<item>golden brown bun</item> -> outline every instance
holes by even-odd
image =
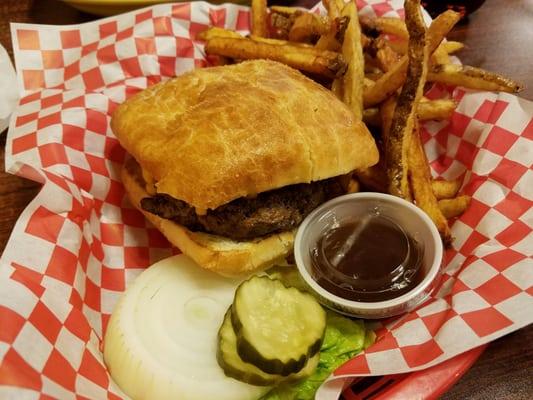
[[[114,133],[125,148],[155,180],[157,191],[184,201],[193,206],[201,213],[208,209],[213,209],[234,199],[297,183],[306,183],[340,175],[375,164],[378,160],[378,152],[374,140],[363,123],[355,120],[350,110],[329,91],[292,68],[273,61],[257,60],[229,66],[199,69],[151,87],[120,105],[114,113],[111,124]]]
[[[200,232],[192,232],[180,225],[142,210],[140,206],[140,200],[148,195],[145,189],[139,165],[131,158],[122,169],[121,176],[127,193],[133,205],[143,213],[147,219],[155,225],[172,244],[176,246],[185,254],[190,257],[201,266],[205,268],[226,276],[244,275],[252,272],[262,270],[285,260],[285,258],[292,250],[294,239],[294,232],[284,232],[253,241],[237,242],[223,237]]]

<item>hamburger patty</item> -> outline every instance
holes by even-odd
[[[335,178],[304,184],[291,185],[278,189],[261,193],[254,198],[239,198],[208,212],[204,215],[197,215],[194,208],[185,202],[175,199],[168,195],[159,194],[141,199],[141,206],[144,210],[173,221],[193,231],[202,231],[227,237],[237,240],[251,239],[278,232],[290,230],[296,228],[309,213],[318,206],[328,200],[344,193],[342,186]]]

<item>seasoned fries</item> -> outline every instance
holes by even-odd
[[[223,37],[228,38],[242,38],[242,35],[234,31],[229,30],[217,27],[211,27],[206,30],[199,33],[196,38],[199,40],[207,41],[215,38],[219,38]]]
[[[330,23],[328,20],[313,13],[304,13],[296,17],[289,31],[288,36],[289,41],[296,42],[310,42],[314,39],[330,31],[331,29]]]
[[[450,230],[445,217],[441,211],[434,193],[431,186],[431,175],[426,157],[417,128],[411,138],[408,155],[410,185],[416,205],[426,212],[435,224],[445,244],[449,245],[452,239]]]
[[[349,22],[344,35],[344,39],[342,47],[342,53],[347,64],[347,68],[342,80],[343,91],[342,96],[343,102],[350,106],[357,120],[361,120],[363,116],[363,99],[364,63],[360,34],[361,34],[357,12],[354,2],[350,2],[343,8],[342,15],[349,18]]]
[[[447,53],[450,54],[454,53],[464,48],[464,44],[460,42],[454,41],[449,41],[442,43],[442,45]]]
[[[409,38],[409,34],[404,21],[397,18],[379,17],[377,18],[367,18],[361,19],[361,24],[364,26],[365,30],[374,30],[379,32],[396,36],[401,39],[408,40]]]
[[[451,118],[452,115],[457,105],[454,100],[446,99],[440,99],[436,100],[426,101],[421,101],[418,106],[417,112],[419,120],[445,120]]]
[[[467,195],[463,195],[452,199],[444,199],[438,201],[438,206],[441,212],[445,218],[449,219],[457,217],[461,215],[468,207],[470,203],[471,198]]]
[[[490,91],[500,91],[514,93],[521,91],[523,89],[522,85],[512,80],[497,74],[493,73],[477,68],[466,66],[447,64],[437,65],[432,67],[428,74],[428,80],[430,81],[443,83],[456,86],[462,86],[467,88]]]
[[[268,37],[267,20],[267,0],[252,0],[251,4],[252,34],[256,36],[263,37]]]
[[[294,68],[326,77],[334,78],[343,74],[347,67],[341,54],[328,51],[324,51],[287,44],[282,45],[262,42],[247,38],[229,38],[215,37],[208,41],[205,46],[206,53],[220,55],[237,59],[268,59],[284,63]]]
[[[419,0],[405,0],[406,21],[389,17],[360,18],[354,2],[346,3],[342,0],[322,0],[328,16],[320,16],[297,7],[273,6],[268,10],[265,0],[252,0],[251,34],[247,37],[226,29],[213,27],[199,34],[196,38],[205,41],[205,52],[219,57],[222,64],[251,59],[269,59],[287,64],[306,73],[328,88],[351,109],[356,120],[362,120],[369,126],[376,137],[381,156],[378,165],[346,175],[346,186],[350,192],[370,190],[394,194],[413,202],[427,213],[436,225],[446,245],[452,241],[447,219],[459,216],[469,205],[470,197],[458,194],[462,184],[460,180],[434,180],[420,139],[419,122],[426,120],[446,120],[451,118],[457,105],[453,99],[427,99],[422,96],[426,82],[435,82],[475,89],[514,92],[521,90],[522,86],[511,79],[476,68],[451,64],[449,55],[465,47],[462,43],[444,39],[460,18],[460,14],[449,10],[436,17],[427,29],[422,18]]]
[[[420,0],[405,0],[406,23],[409,33],[408,68],[406,81],[398,98],[390,130],[385,141],[385,156],[389,181],[389,193],[410,200],[411,196],[408,180],[408,168],[407,161],[409,146],[413,129],[416,123],[416,107],[422,96],[427,71],[428,49],[428,43],[426,39],[426,31],[420,8]]]
[[[441,200],[442,199],[448,199],[452,198],[456,196],[461,186],[461,181],[457,179],[449,181],[438,179],[440,180],[432,180],[431,185],[433,191],[437,199]]]
[[[408,56],[404,55],[397,64],[396,64],[386,73],[379,79],[373,87],[364,93],[364,103],[365,107],[370,107],[383,101],[403,85],[407,71],[408,63]],[[460,19],[460,14],[450,10],[448,10],[437,17],[432,23],[428,30],[429,54],[432,54],[445,36]]]

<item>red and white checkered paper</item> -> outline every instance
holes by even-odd
[[[117,174],[126,155],[109,128],[110,116],[118,103],[149,85],[206,64],[202,45],[191,38],[210,25],[245,31],[249,28],[249,13],[246,7],[230,5],[214,6],[202,3],[165,4],[77,26],[12,25],[13,44],[22,97],[12,119],[6,149],[6,170],[43,183],[42,190],[21,215],[0,263],[0,398],[117,399],[126,397],[111,379],[102,360],[101,341],[113,307],[128,284],[149,264],[177,252],[128,202]],[[453,224],[454,248],[446,252],[444,278],[433,298],[413,312],[385,323],[379,331],[378,343],[337,370],[332,378],[401,373],[426,368],[533,322],[532,202],[533,198],[533,103],[511,95],[435,87],[427,96],[451,96],[460,102],[451,122],[428,122],[422,134],[435,175],[449,178],[464,177],[463,192],[473,196],[471,208]],[[391,16],[402,15],[401,1],[357,1],[361,13]],[[319,392],[319,398],[336,398],[343,383],[339,378]]]

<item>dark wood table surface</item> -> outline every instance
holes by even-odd
[[[459,55],[464,63],[503,73],[526,84],[527,88],[520,95],[533,101],[533,0],[487,0],[485,4],[466,21],[455,28],[448,38],[465,42],[466,48]],[[493,342],[473,366],[442,398],[446,400],[481,399],[533,399],[533,327],[530,326]],[[5,0],[0,2],[0,42],[12,54],[9,22],[23,22],[53,24],[68,24],[94,20],[95,16],[76,11],[60,1],[48,0]],[[39,190],[39,184],[4,173],[4,155],[5,133],[0,139],[0,163],[2,167],[0,174],[0,253],[4,249],[10,233],[19,215]],[[307,5],[315,4],[315,0],[298,0],[298,4]]]

